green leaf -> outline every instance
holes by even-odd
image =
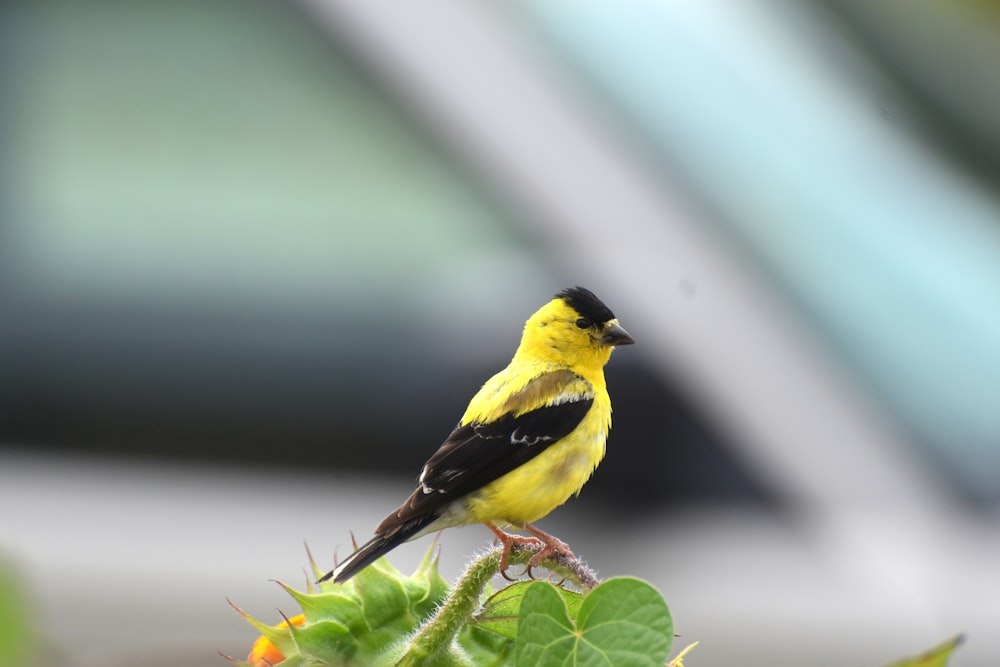
[[[352,581],[355,593],[360,601],[365,620],[370,628],[379,628],[398,618],[408,610],[409,599],[400,579],[401,575],[383,558],[354,576]]]
[[[332,620],[348,628],[354,633],[362,633],[368,629],[368,623],[364,616],[363,610],[360,603],[349,595],[341,592],[307,593],[300,592],[279,581],[277,582],[298,603],[308,622],[315,622],[323,620]]]
[[[950,657],[954,650],[961,644],[964,639],[963,635],[959,634],[947,640],[918,656],[904,659],[893,663],[886,667],[946,667]]]
[[[512,639],[482,629],[477,626],[469,624],[463,627],[456,639],[456,647],[463,651],[469,663],[478,667],[508,667],[513,664],[514,650],[514,643]]]
[[[511,640],[515,640],[517,636],[518,617],[523,597],[528,587],[534,582],[526,581],[512,584],[494,594],[484,602],[482,610],[473,616],[470,622],[481,628],[501,635]],[[566,604],[569,618],[575,620],[584,597],[583,593],[559,587],[555,588]]]
[[[575,651],[577,641],[575,625],[569,617],[566,605],[552,584],[545,582],[532,582],[523,596],[518,623],[518,634],[515,645],[515,665],[535,665],[539,667],[550,665],[558,666],[572,664],[569,659]]]
[[[292,630],[297,645],[298,653],[304,657],[322,660],[325,656],[336,655],[346,662],[354,657],[359,650],[358,642],[347,627],[335,621],[329,620],[324,620]]]
[[[532,582],[522,596],[515,647],[515,663],[521,665],[554,666],[662,667],[668,655],[673,638],[673,624],[667,605],[658,591],[647,583],[631,578],[617,578],[606,581],[583,598],[576,621],[571,618],[566,602],[554,586],[546,582]]]
[[[440,574],[438,564],[439,559],[435,554],[437,539],[430,546],[417,570],[412,577],[402,579],[404,586],[411,601],[412,612],[422,619],[430,616],[447,596],[450,590],[450,586]]]

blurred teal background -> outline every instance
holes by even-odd
[[[986,632],[1000,616],[1000,580],[994,566],[1000,497],[1000,132],[1000,10],[986,2],[686,2],[470,4],[449,0],[410,7],[382,0],[135,3],[98,1],[0,5],[0,502],[0,550],[17,563],[43,637],[42,664],[216,664],[215,650],[245,654],[254,635],[224,604],[225,595],[259,617],[292,604],[265,580],[299,581],[304,538],[325,558],[394,508],[480,383],[508,360],[525,318],[559,288],[582,283],[604,298],[640,344],[616,354],[607,372],[616,416],[607,459],[584,494],[543,522],[605,575],[643,575],[662,589],[686,638],[703,642],[690,659],[698,664],[815,664],[879,664],[965,629],[967,665],[1000,657]],[[442,537],[448,577],[488,534],[472,526]],[[427,548],[420,542],[397,557],[404,568]]]

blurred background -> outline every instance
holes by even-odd
[[[514,3],[218,0],[150,4],[91,0],[0,3],[0,617],[10,632],[4,665],[225,665],[217,651],[243,657],[256,634],[226,605],[226,596],[259,618],[276,622],[296,606],[269,578],[302,584],[306,540],[323,566],[398,504],[481,382],[508,361],[527,315],[565,286],[584,284],[605,300],[640,344],[617,352],[607,372],[616,415],[607,458],[582,496],[542,521],[603,575],[646,577],[664,592],[693,665],[878,665],[966,631],[955,666],[1000,662],[1000,297],[1000,10],[994,2],[942,0],[574,3],[567,0]],[[490,534],[474,525],[442,535],[442,572],[451,580]],[[399,549],[392,562],[412,569],[430,543],[426,540]]]

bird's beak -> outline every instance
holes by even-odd
[[[607,345],[614,346],[635,344],[634,340],[622,326],[615,320],[611,320],[608,325],[602,338],[602,342]]]

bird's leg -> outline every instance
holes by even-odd
[[[499,571],[502,576],[510,581],[515,581],[506,574],[509,564],[509,557],[512,550],[515,545],[522,545],[541,546],[544,551],[545,545],[544,541],[536,537],[527,537],[508,533],[504,531],[491,522],[486,522],[486,525],[496,536],[503,548],[499,567]]]
[[[576,558],[566,543],[530,524],[526,524],[523,529],[537,538],[543,545],[542,549],[533,556],[527,565],[526,572],[530,578],[533,578],[531,572],[533,568],[538,566],[545,558],[553,555],[562,556],[568,559],[574,559]]]

